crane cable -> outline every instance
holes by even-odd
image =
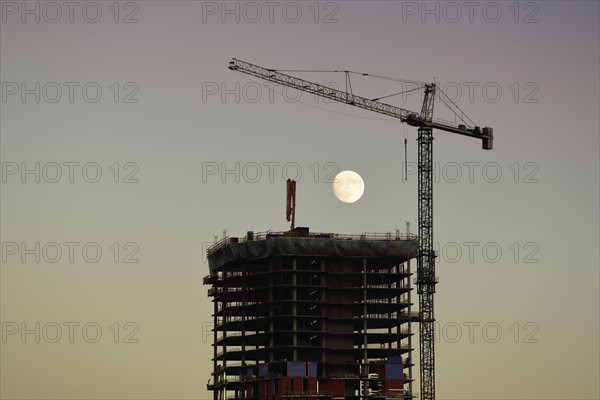
[[[439,88],[436,92],[437,95],[438,91],[443,94],[454,107],[459,110],[462,115],[463,116],[460,115],[454,110],[453,110],[451,105],[445,100],[440,96],[438,95],[439,99],[443,101],[450,110],[462,121],[466,124],[468,125],[468,124],[462,116],[468,119],[468,120],[473,126],[477,125],[466,115],[462,109],[450,99],[448,95],[441,90],[442,89],[438,87]]]
[[[310,70],[288,69],[266,69],[270,72],[289,72],[312,73],[338,73],[340,72],[349,73],[386,80],[396,81],[416,84],[423,85],[427,82],[416,81],[398,78],[372,74],[348,70]]]
[[[379,101],[379,100],[407,93],[421,89],[425,86],[423,85],[412,89],[401,92],[385,96],[371,99],[373,101]]]
[[[379,79],[395,81],[402,82],[411,83],[419,85],[425,85],[426,83],[427,82],[416,81],[399,78],[377,75],[365,73],[361,73],[352,71],[349,71],[350,73],[359,74],[359,75],[371,77]]]
[[[402,121],[401,120],[402,127],[403,125],[404,137],[404,171],[403,178],[404,182],[407,182],[407,128],[406,124]]]

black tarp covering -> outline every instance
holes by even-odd
[[[240,243],[231,242],[216,250],[207,256],[211,274],[227,264],[234,262],[241,262],[246,260],[266,258],[272,256],[305,256],[328,257],[392,259],[399,263],[418,256],[418,240],[359,240],[307,237],[270,237],[264,240],[247,241]]]

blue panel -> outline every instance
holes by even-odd
[[[268,376],[268,364],[261,364],[259,365],[258,366],[258,375],[259,377],[263,377]]]
[[[303,362],[288,362],[288,376],[291,377],[305,377],[305,363]]]
[[[317,363],[310,362],[312,363],[308,363],[308,376],[311,377],[317,377]]]
[[[386,379],[403,379],[403,368],[402,364],[386,364],[385,367],[385,375]]]
[[[248,378],[252,378],[253,376],[253,374],[252,367],[248,367],[246,370],[246,377]]]

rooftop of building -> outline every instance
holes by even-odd
[[[354,258],[384,258],[400,262],[417,257],[418,253],[418,239],[416,235],[398,232],[350,234],[310,232],[309,227],[299,227],[289,231],[279,232],[270,231],[257,233],[248,230],[246,237],[226,237],[210,246],[207,250],[209,265],[211,274],[229,263],[265,258],[273,256],[304,256]]]

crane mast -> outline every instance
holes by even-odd
[[[378,101],[355,95],[353,93],[332,88],[249,63],[234,58],[229,64],[229,69],[336,101],[396,118],[418,128],[418,216],[419,256],[417,262],[417,275],[416,282],[418,287],[420,319],[419,329],[420,339],[419,347],[420,353],[420,397],[425,400],[435,400],[435,356],[434,345],[435,335],[434,300],[435,286],[438,280],[435,274],[435,256],[433,238],[433,128],[482,140],[482,148],[490,151],[493,147],[493,129],[489,127],[482,128],[433,118],[433,111],[437,87],[436,83],[424,84],[424,98],[421,112],[417,113]]]
[[[417,285],[419,297],[420,324],[419,325],[420,377],[421,399],[435,399],[435,354],[434,349],[435,341],[434,296],[437,279],[435,275],[435,253],[433,249],[433,179],[432,175],[433,165],[433,136],[431,127],[423,126],[418,128],[418,232],[420,244],[419,255],[417,262]],[[436,85],[425,85],[424,98],[421,116],[426,122],[432,119]]]

